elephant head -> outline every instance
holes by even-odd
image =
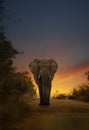
[[[29,66],[32,73],[33,73],[35,81],[37,84],[39,89],[40,101],[40,105],[49,105],[50,98],[51,86],[51,82],[53,79],[55,73],[56,73],[58,66],[55,60],[51,59],[34,59],[30,64]]]

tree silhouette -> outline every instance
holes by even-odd
[[[11,75],[11,73],[14,69],[12,65],[13,65],[13,57],[14,59],[16,55],[20,53],[15,49],[13,47],[10,41],[7,39],[6,38],[4,35],[4,33],[1,33],[0,38],[0,79],[7,77],[10,73]]]
[[[35,95],[34,85],[32,83],[31,78],[28,77],[26,71],[25,73],[23,72],[16,72],[16,67],[13,66],[13,59],[17,57],[15,56],[22,53],[18,51],[18,50],[13,47],[11,41],[7,39],[7,37],[5,35],[5,28],[4,23],[3,25],[5,19],[4,16],[5,18],[5,13],[6,13],[4,0],[0,0],[0,94],[1,100],[5,99],[9,99],[7,97],[11,95],[11,96],[13,95],[17,95],[15,96],[19,95],[17,94],[18,92],[20,97],[20,93],[22,96],[22,94],[30,91],[30,93],[29,94],[33,96],[34,95]]]
[[[87,79],[89,82],[89,71],[88,71],[86,72],[85,73],[86,77],[87,75]]]
[[[35,92],[34,86],[30,77],[29,76],[28,72],[17,72],[15,67],[13,65],[14,58],[16,58],[16,55],[23,53],[22,51],[20,52],[16,49],[13,46],[11,41],[7,39],[7,38],[5,35],[5,26],[4,22],[5,18],[5,13],[6,13],[4,0],[0,0],[0,129],[13,129],[12,126],[16,123],[14,122],[18,122],[18,120],[22,120],[23,114],[25,115],[26,111],[28,113],[27,109],[27,105],[25,101],[24,103],[24,99],[23,101],[24,94],[29,94],[30,97],[34,97],[36,94],[36,90]],[[30,103],[30,98],[29,101]],[[29,106],[30,108],[30,105]]]
[[[73,99],[78,100],[85,101],[89,102],[89,82],[88,84],[86,83],[82,84],[77,87],[80,89],[76,90],[74,87],[72,94],[68,96],[70,98],[68,99]],[[85,71],[85,75],[87,76],[87,81],[89,81],[89,71],[88,71],[86,73]]]

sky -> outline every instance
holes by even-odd
[[[20,71],[21,70],[25,70],[30,72],[30,70],[28,66],[31,61],[35,58],[52,58],[56,60],[58,64],[59,67],[57,73],[56,73],[53,81],[52,82],[52,93],[55,93],[57,89],[60,93],[68,93],[75,87],[76,87],[87,80],[86,79],[84,75],[85,72],[89,70],[89,0],[6,0],[6,5],[8,13],[10,17],[8,21],[8,27],[6,31],[7,36],[12,42],[13,46],[19,50],[23,50],[25,54],[17,56],[16,61],[15,59],[14,63]],[[32,74],[30,73],[32,77],[33,78]]]

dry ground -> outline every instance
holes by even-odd
[[[31,110],[32,114],[25,117],[22,123],[17,125],[15,128],[9,129],[7,130],[89,130],[89,103],[85,103],[80,101],[62,100],[52,99],[51,101],[51,105],[49,106],[39,106],[38,103],[39,101],[37,100],[33,101],[31,105]]]

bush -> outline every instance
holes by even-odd
[[[72,92],[73,93],[67,96],[69,98],[67,99],[71,99],[72,100],[77,99],[78,95],[78,91],[74,88]]]
[[[26,72],[19,72],[17,73],[12,76],[8,77],[8,78],[3,80],[0,84],[0,101],[3,102],[8,102],[12,101],[13,102],[17,102],[21,101],[22,98],[24,94],[29,93],[30,98],[31,97],[34,97],[36,94],[36,92],[33,84],[30,77],[29,78],[27,74],[26,73]]]
[[[89,85],[84,84],[79,86],[79,90],[76,90],[74,87],[72,94],[68,96],[68,99],[76,100],[85,101],[89,102]]]
[[[60,94],[58,93],[53,96],[54,99],[65,99],[66,97],[66,95],[64,94]]]
[[[24,116],[28,116],[29,114],[29,117],[31,113],[31,109],[29,104],[27,104],[26,99],[24,102],[24,96],[25,94],[29,94],[29,101],[30,103],[30,98],[34,98],[32,97],[36,96],[36,92],[33,84],[30,77],[28,76],[26,72],[18,72],[11,76],[6,79],[5,79],[1,82],[0,83],[0,128],[1,128],[5,127],[3,128],[9,129],[19,123],[24,120]]]
[[[79,85],[80,89],[78,91],[79,95],[78,93],[78,100],[87,101],[89,102],[89,86],[85,84],[84,84],[80,86]]]

